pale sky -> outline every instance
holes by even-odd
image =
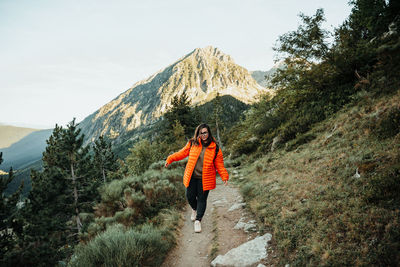
[[[347,18],[351,9],[346,0],[195,0],[42,0],[0,0],[0,123],[41,128],[52,128],[56,124],[65,125],[74,118],[79,122],[128,89],[136,82],[146,78],[173,63],[196,48],[211,45],[232,56],[236,63],[251,71],[258,70],[269,70],[274,64],[274,53],[272,49],[278,37],[286,32],[296,30],[300,22],[299,12],[312,16],[318,8],[324,8],[326,20],[324,28],[331,31]]]

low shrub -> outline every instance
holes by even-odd
[[[301,145],[305,144],[315,139],[317,137],[313,134],[308,132],[309,133],[299,135],[293,140],[289,141],[286,145],[285,149],[286,151],[290,151],[294,150]]]
[[[389,110],[385,112],[380,116],[374,120],[370,127],[371,127],[372,133],[378,137],[379,138],[383,139],[395,136],[396,134],[400,132],[400,107],[394,107]]]
[[[165,164],[165,160],[160,160],[162,161],[157,161],[152,163],[149,167],[150,170],[157,170],[161,171],[164,168]]]
[[[240,189],[242,196],[246,199],[251,199],[255,197],[255,193],[254,192],[256,184],[251,181],[249,181],[243,185]]]
[[[131,148],[129,149],[131,153],[126,157],[126,163],[128,167],[130,173],[135,175],[139,175],[145,172],[153,162],[157,159],[156,148],[157,145],[150,143],[147,139],[143,139],[137,143]]]
[[[245,154],[243,154],[238,157],[234,158],[230,158],[224,159],[224,163],[225,167],[237,167],[242,165],[247,159],[247,155]]]
[[[303,107],[304,110],[300,110],[294,113],[291,119],[290,119],[279,127],[276,132],[276,136],[281,136],[281,142],[285,143],[296,138],[301,136],[301,134],[305,133],[311,128],[314,123],[321,121],[325,118],[324,107],[320,106],[321,105],[314,106],[310,104],[310,107]]]
[[[161,228],[165,231],[171,234],[173,236],[169,236],[169,242],[174,243],[176,242],[175,236],[179,233],[176,231],[179,226],[181,215],[180,209],[174,208],[171,209],[163,209],[157,214],[158,215],[154,217],[149,221],[154,225]]]
[[[110,183],[106,184],[99,189],[101,197],[101,201],[105,203],[115,202],[116,201],[120,201],[123,196],[123,194],[124,190],[128,187],[132,188],[134,190],[140,190],[142,182],[142,181],[141,177],[133,176],[129,176],[129,177],[119,180],[115,180]]]
[[[140,176],[131,176],[121,180],[117,180],[103,186],[100,192],[102,202],[95,206],[95,214],[97,217],[88,227],[88,234],[81,239],[86,240],[107,229],[107,227],[116,223],[122,224],[128,227],[142,224],[155,216],[163,209],[168,208],[181,207],[185,202],[185,192],[182,180],[183,170],[180,168],[166,169],[162,171],[153,170],[149,170]]]
[[[367,181],[365,193],[365,199],[370,203],[382,204],[388,207],[399,207],[400,203],[400,194],[399,196],[400,188],[400,161],[397,164],[389,167],[381,172],[374,173]]]
[[[117,222],[126,226],[130,225],[133,222],[131,221],[135,221],[139,214],[138,214],[134,208],[129,208],[129,207],[121,211],[116,212],[114,217]]]
[[[167,233],[151,225],[145,225],[139,229],[135,229],[125,230],[124,226],[118,224],[110,227],[104,232],[85,245],[80,244],[76,247],[75,252],[70,261],[68,266],[156,266],[160,266],[163,261],[166,253],[174,243],[168,242]]]
[[[180,204],[184,202],[184,192],[183,188],[179,186],[177,187],[171,183],[167,180],[161,180],[154,182],[145,184],[143,190],[145,197],[146,195],[146,200],[149,204],[148,212],[152,213],[147,215],[149,215],[157,213],[160,210],[171,206],[171,203]]]
[[[256,138],[255,137],[251,138],[244,137],[236,141],[232,146],[232,154],[234,157],[238,157],[241,155],[245,154],[249,154],[257,150],[257,149],[259,145],[259,140]]]

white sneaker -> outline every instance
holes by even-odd
[[[196,216],[197,214],[196,210],[194,210],[192,209],[191,217],[191,221],[195,221],[196,220]]]
[[[196,220],[194,224],[194,229],[195,233],[200,233],[201,231],[201,225],[200,221]]]

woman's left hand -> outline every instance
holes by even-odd
[[[228,184],[228,180],[224,181],[223,182],[224,186],[227,186]]]

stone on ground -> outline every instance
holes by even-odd
[[[266,258],[267,258],[267,244],[272,238],[271,234],[265,234],[243,244],[229,251],[224,255],[219,255],[211,262],[211,266],[215,267],[230,266],[240,267],[253,265]]]

